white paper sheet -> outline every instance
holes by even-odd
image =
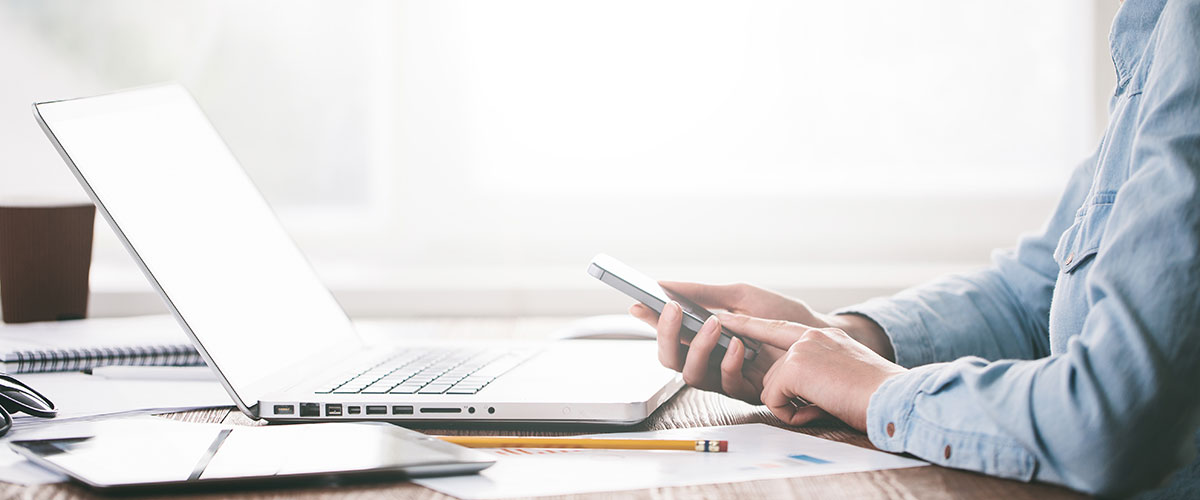
[[[114,318],[96,318],[83,320],[53,321],[0,325],[0,338],[6,350],[62,349],[67,348],[105,346],[180,344],[191,343],[173,316],[165,314]]]
[[[76,372],[59,372],[55,373],[21,374],[16,377],[52,400],[59,409],[59,415],[54,419],[41,419],[21,414],[14,415],[14,433],[26,426],[36,426],[56,423],[76,418],[127,412],[136,410],[145,411],[185,408],[189,409],[233,405],[232,399],[215,378],[210,381],[203,381],[110,379]]]
[[[419,479],[414,482],[446,494],[469,500],[569,494],[746,481],[765,479],[821,475],[923,466],[928,463],[815,437],[762,424],[745,424],[730,426],[678,429],[650,432],[606,434],[615,437],[677,439],[724,439],[730,441],[730,451],[725,453],[709,453],[670,451],[539,449],[513,449],[487,450],[498,458],[497,464],[477,475]]]

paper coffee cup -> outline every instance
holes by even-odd
[[[95,214],[95,207],[89,202],[66,200],[9,199],[0,200],[0,307],[3,311],[3,321],[7,323],[77,319],[86,317],[89,289],[89,281]]]

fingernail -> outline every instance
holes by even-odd
[[[663,314],[667,319],[672,319],[677,313],[679,307],[677,303],[673,301],[671,301],[664,307]]]
[[[719,321],[716,316],[710,316],[704,323],[699,333],[710,333],[716,329]]]
[[[735,315],[731,313],[725,312],[719,312],[716,316],[720,318],[722,321],[734,319]]]

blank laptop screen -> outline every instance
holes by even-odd
[[[37,112],[76,168],[77,174],[112,220],[135,254],[246,406],[256,404],[267,376],[292,363],[358,342],[347,317],[278,222],[274,214],[189,93],[180,86],[167,85],[83,99],[37,104]]]

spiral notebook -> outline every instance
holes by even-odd
[[[176,366],[204,366],[204,361],[170,315],[123,318],[108,318],[8,325],[0,326],[0,360],[4,372],[16,374],[38,372],[77,371],[107,365]]]

